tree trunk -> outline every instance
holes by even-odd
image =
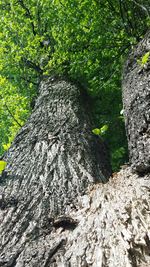
[[[100,138],[92,134],[92,124],[90,118],[87,99],[80,91],[77,87],[63,80],[56,80],[48,79],[40,83],[39,95],[33,113],[26,124],[20,131],[5,158],[7,163],[7,167],[1,178],[1,200],[0,204],[1,208],[1,216],[2,220],[0,230],[1,231],[2,251],[5,255],[4,260],[0,260],[3,267],[6,259],[6,266],[9,266],[14,251],[13,267],[17,264],[18,253],[23,250],[24,245],[29,242],[31,237],[38,240],[39,236],[44,234],[42,231],[49,233],[55,220],[58,215],[68,215],[71,208],[76,207],[78,196],[84,193],[88,185],[99,182],[106,182],[111,174],[111,168],[109,163],[109,159],[106,147]],[[74,227],[74,223],[68,222],[70,224]]]
[[[80,95],[79,90],[74,86],[64,81],[53,81],[47,80],[41,84],[39,96],[34,110],[29,120],[17,136],[6,157],[8,164],[1,177],[0,223],[0,266],[5,267],[124,267],[150,267],[150,177],[148,173],[142,176],[132,172],[132,168],[125,165],[120,172],[116,174],[105,184],[97,182],[106,182],[110,173],[106,150],[104,144],[95,136],[90,133],[92,128],[85,103],[85,97]],[[133,73],[136,80],[138,68],[133,70],[129,63],[124,74],[124,94],[126,122],[132,165],[137,166],[132,156],[132,144],[130,140],[130,134],[139,129],[141,125],[133,121],[139,117],[137,107],[130,113],[129,94],[129,83]],[[136,139],[139,135],[132,135],[133,144],[139,149]],[[131,92],[138,91],[133,81],[130,88]],[[143,148],[139,153],[148,153]],[[149,73],[147,68],[146,80]],[[136,124],[136,128],[131,127]],[[125,96],[127,91],[127,100]]]
[[[17,136],[12,146],[6,159],[8,163],[6,171],[8,175],[13,174],[18,180],[22,179],[21,185],[19,185],[19,195],[23,198],[22,190],[26,189],[30,197],[39,191],[41,197],[47,204],[49,213],[56,215],[64,212],[67,206],[75,199],[77,195],[83,194],[88,184],[102,181],[103,182],[107,181],[111,173],[107,151],[105,146],[100,139],[92,134],[92,126],[86,105],[86,100],[77,87],[64,81],[52,81],[49,79],[41,83],[39,95],[33,113],[28,121]],[[14,181],[12,183],[14,188]]]
[[[125,119],[127,132],[130,161],[132,165],[132,168],[140,173],[150,172],[150,55],[146,54],[150,52],[150,30],[146,35],[144,39],[140,42],[136,49],[131,53],[128,59],[124,70],[123,89],[123,100],[125,112]]]

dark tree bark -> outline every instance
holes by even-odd
[[[128,142],[129,151],[131,164],[133,169],[141,173],[150,171],[150,56],[146,63],[142,63],[142,59],[146,53],[150,52],[150,32],[148,32],[143,40],[141,41],[130,55],[124,70],[123,89],[123,99],[125,114],[125,119],[127,132]]]
[[[77,197],[84,193],[88,185],[99,182],[106,182],[111,174],[111,169],[107,150],[101,139],[92,134],[92,125],[89,113],[87,99],[76,86],[69,83],[63,80],[56,80],[48,79],[40,83],[39,96],[32,114],[25,126],[23,126],[5,157],[7,163],[7,167],[1,178],[1,200],[0,204],[1,208],[1,217],[3,222],[0,229],[1,233],[1,253],[3,250],[7,254],[1,262],[1,266],[16,266],[17,259],[27,241],[25,235],[32,235],[32,239],[41,235],[43,231],[50,233],[52,224],[59,228],[59,224],[68,224],[73,227],[77,224],[67,218],[60,222],[55,221],[57,215],[68,216],[71,208],[76,207],[77,203]],[[38,266],[48,266],[42,264]],[[13,251],[15,251],[12,257]]]
[[[106,182],[110,176],[111,172],[107,150],[101,139],[92,134],[92,126],[86,101],[86,97],[82,94],[76,86],[62,80],[58,81],[52,81],[49,79],[42,82],[40,88],[39,96],[36,103],[35,108],[29,120],[17,136],[11,148],[6,159],[8,163],[6,171],[14,176],[18,177],[18,180],[22,179],[22,183],[19,189],[21,198],[23,196],[22,191],[24,187],[32,194],[37,190],[42,194],[43,201],[48,202],[49,213],[55,215],[63,213],[68,205],[74,201],[77,195],[83,194],[86,189],[88,184],[98,182]]]

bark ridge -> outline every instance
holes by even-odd
[[[124,70],[123,85],[123,99],[125,115],[125,119],[128,141],[128,145],[131,164],[133,169],[141,173],[150,172],[150,56],[146,63],[142,63],[142,59],[146,53],[150,53],[150,30],[146,35],[144,39],[141,41],[130,55],[128,59]]]

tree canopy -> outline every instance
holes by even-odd
[[[95,129],[90,129],[95,134],[102,135],[110,147],[113,170],[116,170],[127,158],[127,148],[124,125],[121,95],[121,81],[122,65],[129,51],[143,36],[147,30],[150,24],[150,8],[147,0],[142,0],[74,0],[5,0],[1,0],[0,3],[0,111],[0,154],[2,154],[9,146],[20,127],[24,124],[32,110],[32,103],[38,92],[38,86],[43,77],[57,75],[62,75],[79,84],[83,89],[87,91],[91,98],[91,112],[94,116],[94,121]]]

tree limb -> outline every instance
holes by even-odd
[[[30,20],[31,24],[32,30],[34,36],[37,34],[35,30],[35,26],[34,25],[32,16],[28,7],[24,4],[23,0],[18,0],[18,2],[22,8],[26,11],[26,15],[29,19],[30,17],[31,22]]]
[[[42,74],[43,71],[42,70],[40,67],[40,66],[33,62],[25,58],[22,58],[22,59],[26,66],[28,66],[28,67],[33,69],[39,73]]]
[[[134,3],[138,6],[144,11],[145,11],[145,12],[149,18],[150,16],[147,8],[141,4],[140,4],[134,0],[131,1]]]
[[[14,116],[8,107],[6,103],[5,102],[5,106],[8,112],[16,123],[20,126],[18,127],[20,127],[24,126],[20,124]]]

